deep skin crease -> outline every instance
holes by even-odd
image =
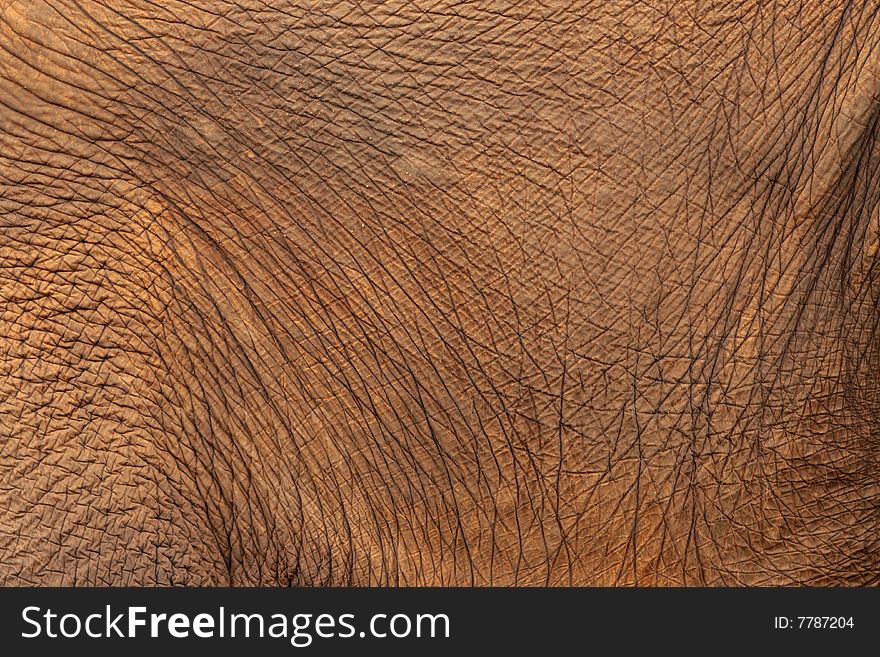
[[[390,2],[5,0],[0,7],[0,582],[7,584],[703,585],[876,584],[880,575],[880,348],[878,325],[880,19],[874,3],[651,0],[628,2]]]

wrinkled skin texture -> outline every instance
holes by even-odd
[[[5,584],[873,584],[880,578],[880,348],[878,325],[880,18],[873,3],[720,1],[387,3],[61,0],[8,0],[0,11],[0,578]]]

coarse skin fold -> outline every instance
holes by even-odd
[[[878,339],[880,8],[874,2],[637,0],[523,2],[167,0],[5,0],[0,7],[0,583],[54,585],[514,585],[876,585],[880,576],[880,343]]]

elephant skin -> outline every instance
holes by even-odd
[[[3,0],[0,23],[0,583],[22,585],[865,585],[880,579],[880,364],[878,238],[880,234],[880,16],[874,3],[661,0],[546,2],[407,2],[167,0]]]

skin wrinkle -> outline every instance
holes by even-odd
[[[862,3],[579,2],[572,4],[388,2],[369,8],[346,2],[171,1],[11,0],[0,9],[0,577],[5,584],[868,584],[877,582],[878,464],[877,106],[877,10]]]

